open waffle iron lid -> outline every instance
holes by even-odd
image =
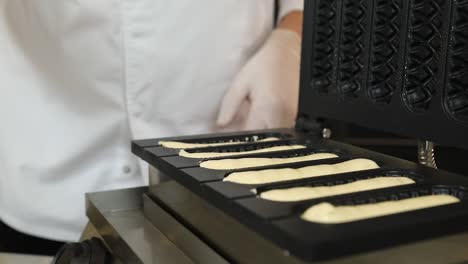
[[[309,0],[305,2],[304,32],[302,48],[301,85],[299,108],[300,118],[313,119],[319,118],[339,120],[403,136],[427,140],[442,145],[468,148],[468,1],[453,0]]]

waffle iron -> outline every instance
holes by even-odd
[[[406,257],[414,255],[431,262],[431,253],[442,254],[443,264],[450,259],[458,261],[468,260],[468,204],[468,177],[437,169],[431,154],[433,144],[468,149],[468,0],[305,0],[301,71],[299,113],[295,128],[137,140],[132,142],[132,152],[150,164],[153,173],[172,179],[168,182],[150,186],[137,194],[131,190],[124,191],[133,197],[143,197],[132,205],[142,207],[142,217],[151,223],[153,227],[145,229],[149,233],[155,227],[186,256],[199,263],[307,263],[321,261],[348,260],[354,256],[417,244],[432,243],[448,236],[466,235],[450,247],[426,247],[424,251],[406,252]],[[355,205],[402,199],[432,194],[449,194],[461,199],[458,203],[347,223],[330,225],[307,222],[298,217],[306,208],[324,201],[337,205]],[[323,152],[338,154],[337,158],[234,170],[211,170],[198,166],[204,160],[181,157],[178,149],[165,148],[159,142],[169,140],[196,143],[238,142],[230,145],[189,149],[188,152],[238,152],[277,146],[300,144],[307,148],[234,156],[228,158],[253,157],[294,157]],[[337,120],[420,140],[421,163],[412,162],[329,139],[330,131],[327,127],[327,120]],[[355,158],[366,158],[374,161],[381,167],[377,169],[266,184],[243,185],[222,181],[231,172],[261,170],[275,168],[297,168],[310,165],[333,164]],[[403,175],[414,180],[415,184],[295,202],[274,202],[261,199],[257,195],[263,191],[299,186],[331,186],[379,176],[397,176]],[[114,235],[108,235],[108,230],[114,230],[123,220],[119,218],[112,225],[103,220],[119,211],[103,205],[105,201],[116,205],[121,195],[113,192],[114,200],[95,194],[88,196],[88,215],[91,219],[100,207],[108,213],[98,216],[95,225],[104,227],[104,240],[117,241]],[[121,243],[113,250],[116,255],[129,246]],[[384,255],[388,261],[405,251],[388,251],[398,253]],[[132,239],[133,226],[122,238]],[[137,263],[142,263],[134,253],[129,259]],[[258,141],[269,137],[278,137],[278,141]],[[148,241],[153,235],[142,235]],[[160,251],[152,257],[164,255]],[[186,263],[180,259],[172,263]]]
[[[323,138],[327,119],[340,120],[379,130],[447,146],[468,147],[468,27],[468,2],[456,0],[409,0],[306,0],[302,57],[299,114],[295,129],[288,129],[143,140],[133,142],[133,152],[174,181],[166,185],[150,187],[149,198],[164,207],[186,223],[233,262],[287,261],[308,262],[345,256],[468,230],[468,178],[448,172]],[[202,168],[198,164],[204,160],[180,157],[177,150],[165,148],[159,145],[159,140],[169,140],[200,143],[239,141],[238,145],[192,149],[187,152],[227,152],[251,150],[280,145],[304,144],[306,149],[246,155],[253,157],[294,157],[312,153],[327,152],[336,153],[339,158],[243,169],[234,171],[247,171],[275,168],[295,168],[307,165],[336,163],[355,158],[367,158],[379,163],[380,169],[260,185],[244,185],[222,181],[232,170],[213,170]],[[315,224],[301,220],[298,216],[309,206],[325,201],[338,205],[373,203],[439,193],[449,194],[460,198],[460,203],[336,225]],[[260,199],[257,194],[267,190],[297,186],[328,186],[381,176],[404,175],[415,180],[416,184],[296,202],[274,202]],[[279,137],[281,141],[267,142],[253,142],[259,139],[272,136]],[[256,241],[255,248],[248,241]],[[177,199],[179,195],[190,199]],[[242,255],[250,257],[243,260]]]

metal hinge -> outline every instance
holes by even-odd
[[[436,162],[434,154],[434,143],[429,141],[418,140],[418,159],[419,163],[428,166],[428,167],[437,168]]]

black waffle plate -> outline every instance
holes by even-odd
[[[355,253],[423,239],[462,230],[468,230],[468,224],[462,220],[468,217],[468,204],[465,200],[465,188],[468,184],[468,178],[447,172],[430,168],[411,162],[341,143],[312,136],[307,138],[283,140],[280,144],[306,142],[308,150],[333,150],[341,155],[338,158],[301,162],[271,166],[248,168],[237,170],[210,170],[198,167],[198,162],[191,167],[178,168],[164,159],[168,157],[159,157],[150,149],[133,142],[133,150],[156,168],[200,196],[203,200],[236,219],[241,225],[245,225],[267,239],[299,258],[308,261]],[[408,197],[442,191],[454,194],[464,200],[459,204],[406,213],[334,226],[319,225],[302,221],[299,217],[300,213],[309,206],[316,203],[326,201],[338,204],[343,203],[352,204],[359,200],[369,202]],[[244,171],[291,167],[296,168],[313,165],[337,163],[356,158],[368,158],[379,164],[379,169],[331,175],[260,185],[243,185],[223,181],[224,177],[235,171]],[[261,199],[255,194],[266,190],[296,186],[315,186],[334,185],[377,176],[394,176],[396,175],[406,176],[416,180],[415,184],[303,201],[281,203]],[[333,251],[322,250],[330,245],[341,246],[352,237],[354,242],[353,246]],[[288,156],[292,151],[264,153],[258,155],[266,157]],[[239,146],[219,147],[206,149],[220,151],[231,151]],[[262,145],[266,143],[243,144],[242,149]],[[385,237],[389,232],[394,233],[391,239],[377,239],[377,237]],[[317,234],[308,238],[304,235],[299,236],[300,229],[309,235]],[[360,229],[353,228],[354,226],[364,226]],[[372,243],[367,242],[370,238],[374,239]],[[447,228],[441,227],[444,222]],[[392,226],[389,231],[385,228]],[[341,235],[344,240],[340,240]]]

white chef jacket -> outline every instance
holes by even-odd
[[[130,152],[131,139],[171,136],[216,131],[215,121],[223,94],[239,70],[261,45],[271,31],[273,23],[273,1],[265,0],[137,0],[0,0],[0,220],[25,233],[45,238],[59,240],[77,240],[86,222],[84,193],[143,185],[145,181],[137,159]],[[295,9],[302,9],[303,0],[281,0],[280,17]]]

